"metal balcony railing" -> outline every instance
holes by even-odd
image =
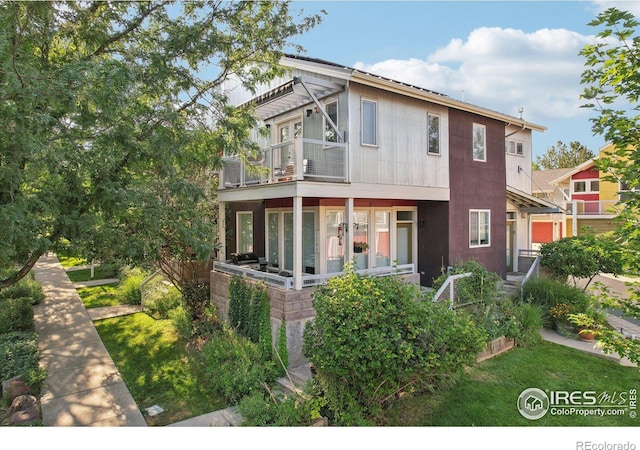
[[[616,215],[619,213],[619,208],[616,200],[595,200],[593,201],[581,200],[566,201],[564,207],[567,214],[573,215],[574,213],[579,216],[593,216]]]
[[[294,140],[262,148],[257,158],[243,160],[237,156],[225,158],[221,176],[221,188],[233,188],[298,180],[342,182],[347,182],[347,147],[345,143],[332,142],[310,139],[297,138]]]

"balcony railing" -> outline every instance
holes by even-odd
[[[566,214],[574,215],[574,211],[577,216],[610,216],[617,215],[620,211],[616,200],[597,200],[593,201],[579,200],[565,202]]]
[[[225,158],[221,179],[221,188],[233,188],[298,180],[344,182],[347,180],[347,167],[346,144],[309,139],[297,138],[294,140],[270,146],[260,150],[258,158],[250,158],[244,161],[238,156]]]

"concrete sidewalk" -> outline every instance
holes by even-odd
[[[88,313],[69,278],[56,257],[52,255],[43,255],[33,269],[37,281],[42,284],[46,297],[42,303],[34,307],[34,319],[41,356],[41,364],[48,372],[42,391],[41,406],[44,426],[147,426],[144,418],[123,381],[107,350],[103,344]]]

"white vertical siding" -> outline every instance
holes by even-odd
[[[523,156],[506,153],[507,152],[505,147],[506,169],[506,184],[514,188],[529,194],[532,194],[532,171],[531,167],[532,159],[532,141],[531,130],[516,131],[522,127],[512,125],[505,128],[505,136],[517,132],[505,139],[505,146],[508,140],[512,139],[523,143]],[[517,169],[521,167],[521,172]]]
[[[349,142],[352,159],[351,174],[351,182],[364,183],[445,188],[449,188],[448,115],[447,108],[420,100],[412,99],[397,94],[381,91],[351,83],[349,90]],[[377,146],[361,145],[361,104],[363,98],[377,103]],[[440,115],[440,155],[428,155],[427,130],[427,113]]]

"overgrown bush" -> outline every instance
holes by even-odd
[[[19,331],[0,334],[0,380],[7,380],[20,375],[23,382],[30,386],[35,392],[39,392],[40,385],[46,376],[46,371],[39,366],[39,361],[40,357],[36,334],[32,331]]]
[[[1,290],[0,291],[0,300],[11,298],[30,298],[32,306],[38,304],[44,300],[45,296],[41,285],[34,279],[31,273],[19,281],[19,282]]]
[[[448,273],[444,273],[434,281],[433,288],[438,290],[450,275],[454,275],[472,272],[471,276],[456,280],[455,287],[456,296],[458,299],[458,304],[469,304],[482,302],[486,303],[495,301],[496,296],[500,295],[500,287],[501,279],[499,275],[489,271],[481,264],[473,260],[469,260],[453,265]]]
[[[540,330],[543,326],[545,314],[542,306],[526,302],[521,303],[516,305],[515,314],[517,325],[517,333],[514,337],[516,338],[517,345],[522,346],[530,346],[539,344],[542,340],[540,333]]]
[[[119,290],[119,296],[122,303],[133,305],[140,305],[142,301],[140,286],[144,280],[148,277],[149,273],[140,268],[125,266],[120,270],[120,278],[121,280]]]
[[[304,329],[303,352],[316,367],[318,379],[337,424],[345,425],[360,425],[368,423],[368,417],[381,411],[400,391],[422,391],[433,388],[442,379],[475,362],[477,355],[486,345],[485,333],[476,326],[465,313],[449,309],[447,305],[420,300],[419,288],[394,277],[377,277],[359,276],[349,269],[343,275],[333,278],[314,292],[313,305],[317,315]]]
[[[147,314],[156,319],[165,319],[170,318],[170,312],[175,309],[181,307],[183,302],[183,297],[179,290],[172,285],[167,285],[162,289],[155,290],[145,298],[144,309]]]
[[[274,361],[263,361],[260,347],[232,329],[227,327],[215,333],[203,347],[202,352],[204,367],[207,383],[217,392],[222,395],[230,402],[235,403],[245,396],[262,389],[262,383],[268,383],[274,380]]]
[[[576,314],[586,312],[589,308],[592,301],[589,295],[581,289],[571,286],[560,280],[543,278],[529,280],[523,287],[523,297],[525,301],[540,306],[544,315],[544,326],[548,328],[552,328],[553,322],[549,314],[550,309],[555,306],[561,304],[566,304],[569,308],[571,312]]]
[[[176,329],[178,334],[181,338],[186,340],[190,339],[193,335],[195,330],[194,331],[193,321],[190,314],[184,306],[180,305],[179,306],[169,311],[168,314],[169,318]]]
[[[190,314],[193,320],[197,320],[205,314],[205,310],[210,304],[210,288],[209,284],[201,283],[186,283],[182,288],[182,293],[184,300],[184,304],[187,310]]]
[[[15,331],[34,331],[34,325],[32,299],[28,297],[22,298],[9,298],[0,301],[0,334]]]
[[[238,409],[243,419],[242,426],[309,426],[322,416],[322,411],[326,405],[326,401],[312,380],[305,388],[304,392],[300,395],[292,395],[282,398],[269,395],[263,391],[254,393],[242,399],[238,404]]]

